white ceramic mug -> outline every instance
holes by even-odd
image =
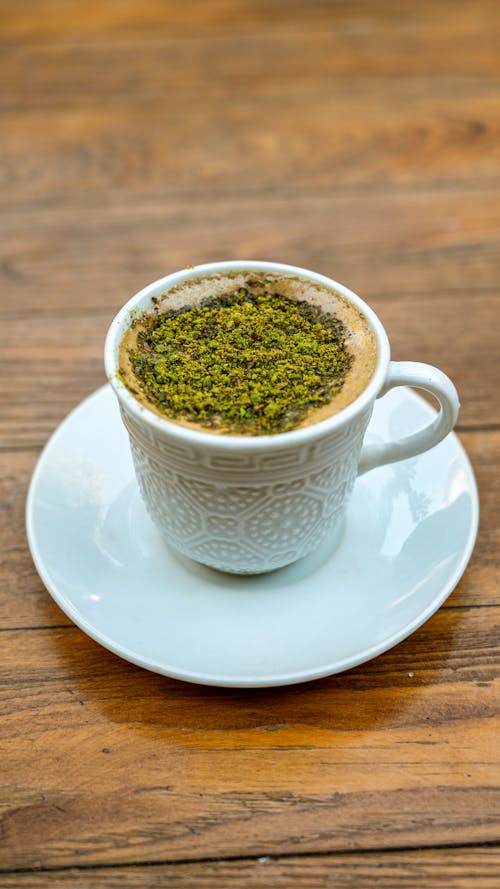
[[[320,274],[284,264],[253,261],[230,261],[200,265],[171,274],[150,284],[129,300],[111,323],[105,343],[105,370],[116,394],[128,433],[138,481],[146,507],[165,541],[192,559],[227,572],[252,574],[277,569],[310,553],[325,537],[339,529],[357,475],[378,466],[420,454],[440,442],[453,428],[460,408],[455,386],[442,372],[429,365],[412,362],[391,362],[388,338],[378,317],[359,297],[340,284]],[[357,399],[338,413],[315,424],[279,434],[252,436],[219,435],[182,426],[147,409],[135,398],[117,376],[119,343],[130,322],[130,311],[141,312],[151,307],[152,299],[185,280],[236,271],[267,272],[301,277],[328,287],[344,295],[362,311],[377,337],[378,362],[371,381]],[[427,427],[406,438],[383,445],[362,443],[376,399],[400,384],[425,389],[434,395],[440,404],[439,414]]]

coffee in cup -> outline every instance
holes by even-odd
[[[187,280],[158,296],[150,309],[132,318],[120,344],[119,369],[122,381],[144,406],[168,419],[199,430],[221,434],[254,435],[279,433],[313,424],[339,412],[358,397],[374,374],[377,358],[376,337],[362,311],[333,289],[292,275],[263,274],[241,271]]]

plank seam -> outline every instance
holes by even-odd
[[[0,874],[43,873],[53,873],[80,870],[85,871],[151,867],[196,865],[201,864],[240,862],[257,862],[263,858],[274,861],[301,858],[326,858],[336,856],[345,856],[377,854],[391,855],[409,852],[426,852],[450,850],[494,848],[500,847],[500,840],[490,840],[482,842],[446,843],[427,846],[395,846],[390,848],[378,847],[344,849],[332,851],[300,851],[270,854],[263,852],[254,855],[210,856],[195,858],[136,861],[114,863],[76,864],[57,866],[26,867],[16,868],[0,868]]]

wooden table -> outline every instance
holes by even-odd
[[[500,444],[498,365],[498,282],[500,278],[500,16],[497,2],[361,2],[227,0],[42,2],[1,0],[1,108],[1,512],[0,613],[2,677],[0,887],[272,887],[342,885],[369,887],[498,887],[498,666],[500,607],[498,587],[498,455]],[[78,630],[53,603],[34,570],[24,536],[24,504],[29,479],[44,442],[71,408],[104,382],[101,356],[104,333],[116,309],[143,284],[190,263],[233,257],[273,259],[314,268],[351,286],[372,304],[390,332],[394,357],[435,362],[457,382],[463,404],[458,431],[476,470],[483,514],[477,548],[464,578],[446,604],[414,635],[377,659],[342,675],[290,688],[244,692],[196,687],[146,672],[110,654]]]

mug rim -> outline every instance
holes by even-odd
[[[249,450],[298,444],[338,429],[352,421],[370,402],[375,400],[385,381],[390,358],[390,345],[385,329],[375,312],[356,294],[344,285],[327,276],[296,266],[276,262],[253,260],[230,260],[200,264],[184,268],[155,280],[138,291],[125,303],[112,320],[107,332],[104,349],[104,360],[106,375],[120,403],[141,424],[145,423],[158,432],[166,434],[183,442],[214,447]],[[130,325],[130,314],[138,309],[146,310],[153,297],[161,294],[183,281],[220,273],[243,271],[247,270],[289,274],[320,284],[340,293],[361,310],[375,335],[377,343],[377,361],[374,373],[367,386],[352,402],[335,414],[308,426],[278,433],[253,435],[217,434],[184,426],[166,417],[162,417],[151,410],[134,396],[119,376],[118,358],[120,342],[125,331]]]

